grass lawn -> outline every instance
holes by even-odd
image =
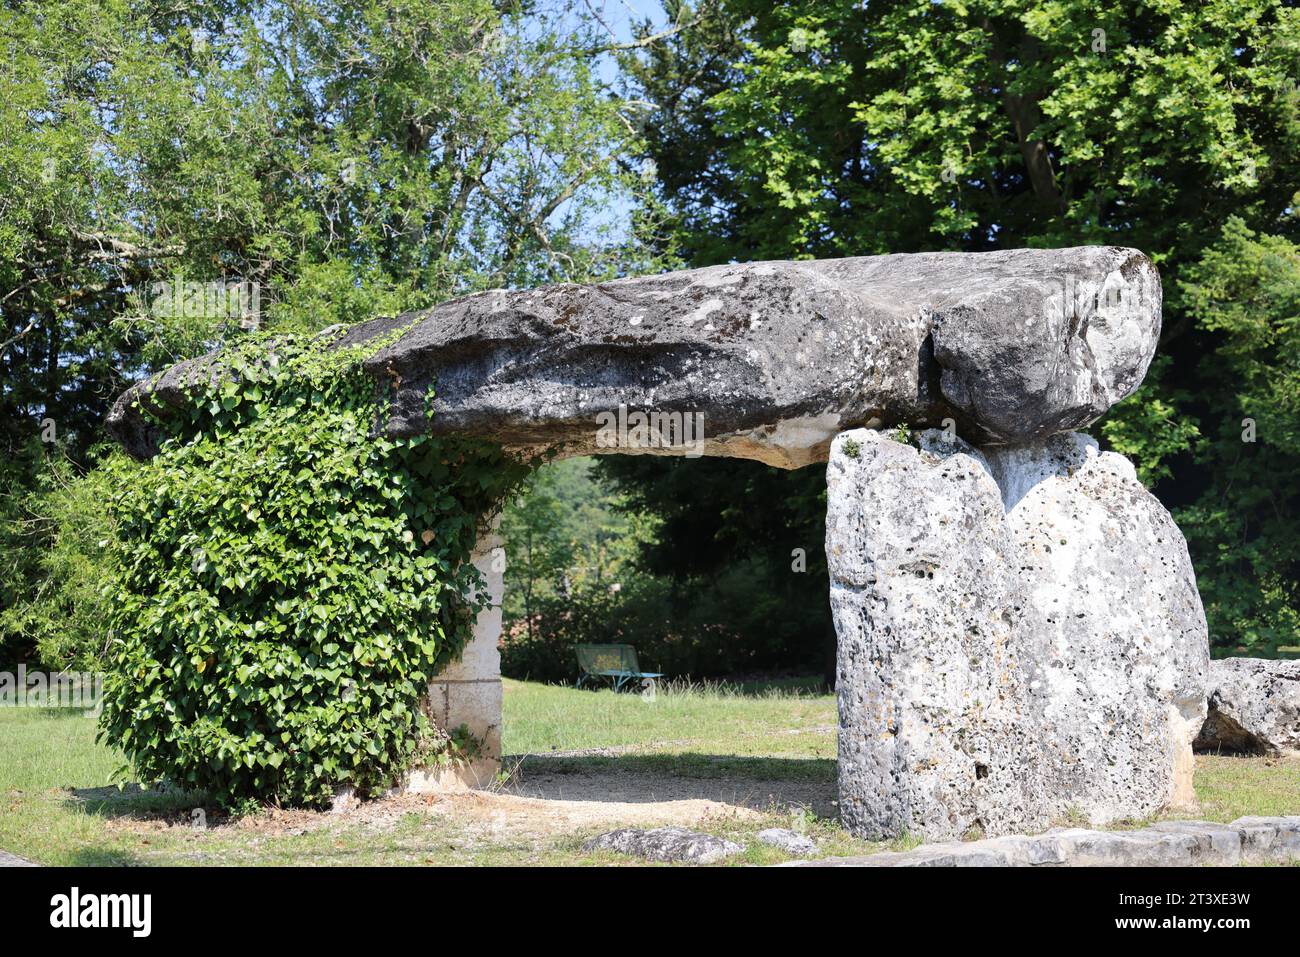
[[[678,814],[692,814],[691,826],[743,842],[749,849],[735,863],[775,863],[786,855],[753,840],[763,826],[805,827],[825,855],[868,852],[895,845],[871,844],[848,837],[834,820],[835,698],[800,688],[662,688],[654,699],[506,681],[504,744],[515,779],[498,794],[394,797],[340,815],[272,809],[235,821],[224,819],[197,795],[120,791],[110,785],[122,759],[94,741],[94,719],[88,715],[35,709],[0,709],[0,848],[45,864],[635,864],[630,858],[582,853],[583,839],[616,826],[676,822]],[[1196,789],[1202,804],[1198,817],[1225,821],[1247,814],[1300,814],[1300,760],[1197,757]],[[206,827],[194,826],[195,808],[201,808]]]

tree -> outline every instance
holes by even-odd
[[[722,631],[748,654],[747,670],[779,671],[789,669],[820,672],[830,686],[834,684],[835,636],[828,599],[829,590],[824,552],[826,496],[824,470],[816,466],[787,472],[743,460],[711,459],[689,461],[648,456],[610,456],[599,459],[598,472],[624,492],[623,508],[656,517],[661,523],[656,536],[641,543],[638,566],[643,574],[662,577],[670,583],[667,627]],[[739,667],[747,667],[737,655],[730,659]]]
[[[41,484],[48,457],[29,453],[37,445],[84,468],[110,402],[134,377],[241,337],[250,329],[304,331],[418,307],[490,286],[611,277],[659,262],[643,240],[655,227],[654,199],[624,157],[637,151],[636,107],[612,93],[595,57],[604,44],[585,19],[564,16],[564,0],[544,6],[472,0],[426,3],[413,0],[49,0],[0,4],[0,443],[2,487],[20,498]],[[27,573],[0,594],[6,608],[37,586]],[[38,574],[28,556],[6,555],[6,564]],[[633,224],[608,212],[619,206],[639,211]]]
[[[1249,549],[1276,503],[1291,500],[1294,476],[1286,470],[1256,476],[1257,499],[1237,498],[1244,539],[1224,542],[1201,504],[1221,494],[1230,471],[1227,445],[1197,438],[1225,430],[1239,408],[1230,376],[1214,375],[1199,357],[1220,352],[1227,330],[1183,282],[1234,216],[1248,229],[1288,243],[1296,238],[1300,98],[1294,80],[1300,48],[1300,13],[1277,0],[1178,5],[1090,0],[980,0],[957,3],[903,0],[867,3],[802,0],[773,6],[745,0],[705,0],[691,29],[657,49],[624,58],[639,95],[657,105],[646,130],[665,198],[677,217],[681,248],[693,265],[750,259],[1103,243],[1141,247],[1161,267],[1166,295],[1162,355],[1138,398],[1118,407],[1099,427],[1112,446],[1130,456],[1185,525],[1201,580],[1213,594],[1225,566],[1215,551]],[[1220,646],[1253,641],[1239,613],[1211,601],[1211,634]],[[1266,600],[1237,580],[1237,598],[1262,608],[1296,607],[1294,593]],[[721,501],[695,494],[682,521],[716,515]],[[805,480],[795,475],[781,491],[748,504],[755,511],[775,508]],[[1274,360],[1260,342],[1242,345],[1266,367]],[[1292,542],[1300,528],[1281,512]],[[1281,635],[1257,645],[1267,651]],[[1269,324],[1266,311],[1250,322]],[[1279,398],[1260,395],[1274,409]]]
[[[40,661],[51,669],[97,671],[109,647],[105,623],[116,599],[109,587],[115,570],[110,548],[116,536],[117,526],[109,506],[116,491],[133,481],[135,465],[119,449],[97,448],[98,467],[83,473],[73,461],[57,456],[36,472],[39,485],[32,490],[17,488],[3,500],[11,512],[0,521],[0,550],[18,563],[7,577],[11,590],[0,613],[0,634],[7,635],[18,660]]]
[[[94,437],[107,403],[126,378],[206,349],[240,330],[226,303],[171,295],[176,283],[255,282],[263,327],[308,329],[418,306],[482,287],[609,275],[638,265],[637,238],[600,219],[612,196],[633,196],[641,181],[619,162],[635,137],[628,119],[636,110],[610,95],[594,69],[585,36],[542,31],[516,7],[502,12],[485,0],[429,4],[397,0],[149,3],[60,0],[56,3],[17,3],[0,13],[0,85],[0,273],[4,386],[0,425],[10,449],[48,415],[84,448]]]
[[[1270,655],[1300,636],[1300,552],[1295,545],[1300,518],[1300,246],[1282,237],[1257,235],[1234,217],[1199,262],[1185,270],[1182,293],[1204,329],[1214,336],[1215,348],[1199,361],[1199,376],[1226,405],[1205,437],[1198,458],[1211,477],[1206,493],[1178,516],[1200,561],[1200,586],[1210,619],[1242,650]]]

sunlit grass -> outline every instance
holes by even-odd
[[[191,809],[204,803],[202,795],[119,793],[109,788],[122,759],[96,741],[94,717],[65,711],[0,708],[0,847],[45,864],[214,864],[301,865],[554,864],[641,863],[632,859],[581,852],[582,835],[486,835],[481,826],[424,813],[402,813],[382,825],[339,823],[313,828],[268,828],[225,825],[204,830],[189,828]],[[671,685],[658,688],[654,697],[505,681],[504,741],[506,753],[544,755],[549,768],[572,762],[574,772],[605,769],[691,778],[725,777],[738,783],[781,779],[833,785],[836,748],[835,698],[806,687]],[[1300,759],[1201,757],[1197,759],[1196,787],[1201,806],[1194,816],[1225,822],[1244,815],[1300,814]],[[786,860],[784,853],[757,843],[755,833],[764,826],[800,826],[817,838],[821,855],[856,854],[915,845],[915,839],[877,845],[853,839],[833,820],[775,808],[759,818],[710,822],[704,829],[747,845],[745,854],[730,863],[765,864]]]
[[[1300,757],[1256,758],[1198,755],[1194,784],[1200,806],[1195,812],[1195,816],[1202,819],[1226,822],[1245,816],[1283,816],[1300,814]]]
[[[556,686],[506,680],[503,747],[507,755],[634,746],[643,751],[704,751],[713,754],[822,758],[835,758],[836,705],[833,695],[814,695],[800,689],[748,688],[726,685],[669,684],[658,687],[653,696],[608,690],[582,691]]]

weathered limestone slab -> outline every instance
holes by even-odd
[[[1123,457],[1098,453],[1095,442],[1080,435],[1057,436],[1037,446],[981,452],[936,430],[917,436],[919,448],[864,429],[837,437],[828,468],[827,550],[839,651],[841,813],[849,830],[872,839],[917,833],[931,839],[1038,829],[1070,813],[1081,813],[1095,824],[1144,815],[1191,799],[1191,742],[1203,718],[1208,643],[1204,618],[1183,539],[1162,507],[1137,481]]]
[[[817,846],[814,840],[806,835],[786,828],[766,828],[757,833],[756,838],[759,842],[779,849],[799,857],[808,856],[816,852]]]
[[[1013,835],[974,841],[927,844],[907,852],[888,852],[852,857],[788,862],[781,866],[948,867],[993,866],[1159,867],[1164,866],[1234,866],[1238,864],[1289,863],[1300,861],[1300,817],[1254,818],[1247,817],[1225,824],[1201,821],[1174,821],[1126,832],[1079,829],[1054,829],[1038,835]]]
[[[1229,866],[1234,866],[1242,862],[1244,855],[1245,831],[1243,827],[1214,822],[1196,821],[1172,821],[1157,824],[1147,830],[1191,836],[1194,840],[1193,854],[1203,863]]]
[[[937,426],[951,416],[964,434],[981,443],[1021,442],[1085,426],[1138,386],[1152,357],[1160,329],[1161,290],[1157,271],[1142,253],[1114,247],[897,255],[813,261],[734,264],[586,285],[559,285],[519,291],[495,290],[443,303],[427,311],[368,322],[345,331],[337,345],[362,342],[402,326],[408,331],[369,361],[367,370],[392,398],[391,416],[380,426],[391,435],[467,433],[520,450],[562,445],[569,455],[610,450],[597,444],[597,417],[625,410],[704,416],[702,444],[623,443],[619,451],[738,456],[789,468],[824,460],[833,435],[861,424],[904,422]],[[196,378],[223,374],[219,352],[174,368],[122,395],[109,418],[109,429],[138,457],[154,454],[159,436],[134,405],[141,399],[164,421]],[[437,381],[433,421],[426,416],[425,396]]]
[[[1277,818],[1250,816],[1238,819],[1231,823],[1241,831],[1243,860],[1247,863],[1263,863],[1280,860],[1300,860],[1300,818],[1294,817]]]
[[[459,659],[452,662],[430,682],[426,701],[427,713],[436,727],[450,735],[463,725],[478,743],[478,753],[475,759],[415,769],[409,774],[406,789],[415,792],[433,792],[483,786],[491,782],[501,768],[501,725],[503,697],[498,644],[502,625],[501,604],[504,586],[504,550],[495,526],[479,538],[471,559],[480,572],[489,603],[476,618],[472,636]]]
[[[1213,753],[1300,753],[1300,661],[1245,658],[1229,658],[1210,662],[1209,671],[1210,694],[1208,715],[1194,743],[1195,750]]]
[[[745,850],[743,846],[719,837],[678,827],[662,827],[647,830],[630,828],[619,829],[593,837],[584,843],[583,850],[588,852],[604,850],[641,857],[653,861],[704,864],[710,864],[741,853]]]

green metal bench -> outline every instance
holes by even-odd
[[[581,688],[587,680],[612,679],[615,692],[636,681],[662,677],[662,673],[642,672],[640,668],[634,647],[627,644],[580,644],[575,646],[580,672],[576,687]]]

